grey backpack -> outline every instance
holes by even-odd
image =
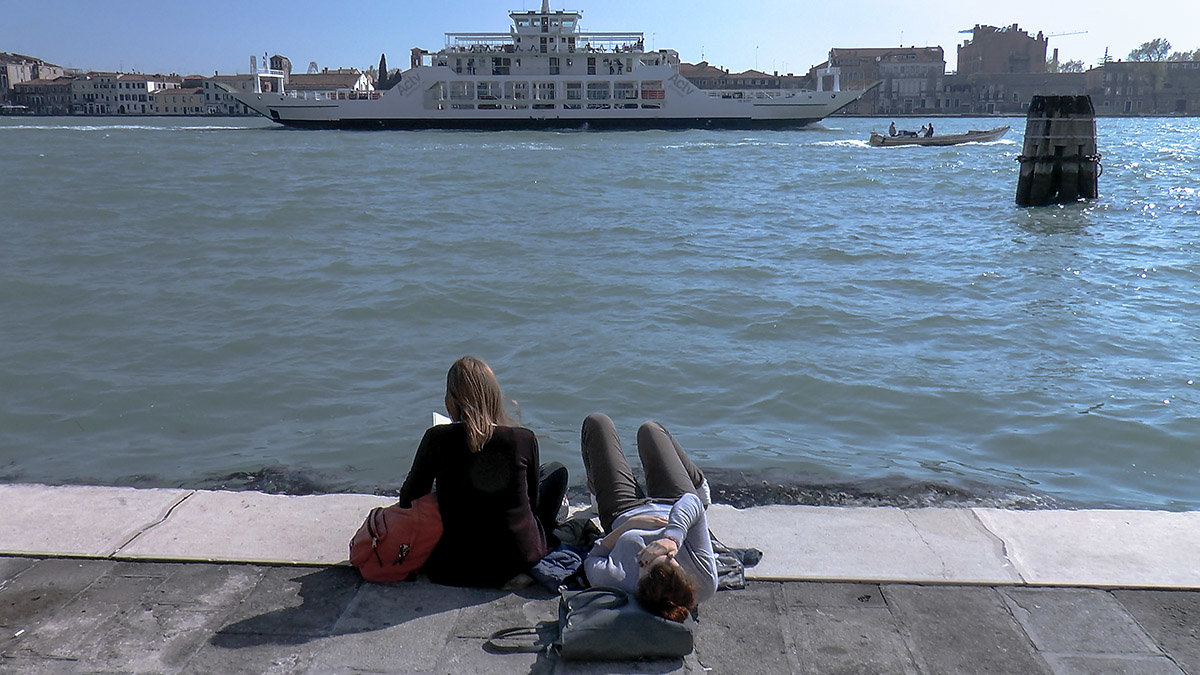
[[[564,660],[586,660],[603,661],[666,658],[680,658],[691,653],[694,645],[693,633],[696,622],[690,616],[682,623],[662,618],[643,609],[622,589],[606,587],[593,587],[585,590],[561,591],[556,639],[533,627],[509,628],[493,633],[486,646],[495,651],[557,652]]]

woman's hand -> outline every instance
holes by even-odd
[[[646,567],[654,563],[657,559],[662,558],[669,560],[673,559],[678,553],[678,544],[673,539],[663,537],[649,544],[640,551],[637,556],[640,567]]]

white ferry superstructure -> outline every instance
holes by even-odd
[[[798,128],[818,121],[860,98],[866,91],[829,91],[793,89],[747,90],[702,90],[680,73],[678,52],[668,49],[645,51],[643,32],[580,32],[580,12],[549,10],[549,0],[543,0],[541,11],[510,11],[513,24],[508,33],[446,33],[446,46],[436,53],[413,48],[410,68],[402,72],[399,82],[385,91],[306,94],[284,91],[284,72],[256,67],[255,92],[233,94],[239,101],[265,117],[283,125],[308,128],[393,129],[673,129],[686,128],[761,129]]]

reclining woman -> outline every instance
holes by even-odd
[[[499,587],[513,581],[559,544],[551,535],[567,487],[567,469],[557,462],[540,468],[537,437],[527,428],[514,426],[504,411],[504,400],[496,376],[484,361],[467,355],[454,363],[447,374],[445,405],[452,424],[433,426],[425,432],[399,496],[399,503],[404,506],[435,489],[443,522],[443,535],[423,569],[432,581],[452,586]]]
[[[647,484],[644,498],[625,456],[613,423],[606,415],[595,413],[584,419],[581,434],[582,456],[588,480],[606,536],[596,542],[584,562],[585,574],[592,585],[615,586],[630,592],[645,610],[682,623],[689,613],[695,613],[698,603],[713,596],[717,588],[716,562],[706,520],[707,484],[703,474],[664,427],[656,422],[644,422],[638,430],[637,444]]]

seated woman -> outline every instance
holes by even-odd
[[[623,452],[614,425],[606,415],[596,413],[584,419],[581,435],[583,461],[602,525],[608,534],[596,543],[583,564],[590,584],[619,587],[633,594],[635,598],[647,611],[681,622],[699,603],[713,596],[717,588],[716,563],[705,515],[707,483],[702,473],[660,423],[646,422],[638,430],[637,445],[648,487],[644,498]]]
[[[551,535],[566,490],[568,470],[558,463],[539,468],[538,442],[530,429],[512,426],[505,413],[500,386],[492,370],[481,359],[468,356],[457,360],[448,371],[445,404],[452,423],[427,429],[399,495],[399,503],[406,506],[435,488],[443,524],[443,535],[423,569],[432,581],[449,585],[499,587],[526,571],[558,544]]]

